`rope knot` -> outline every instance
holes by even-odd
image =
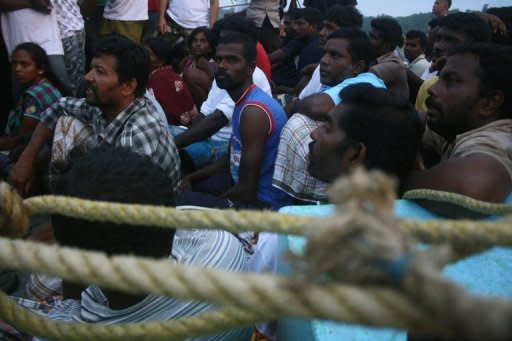
[[[0,236],[9,237],[16,237],[25,234],[29,227],[29,214],[28,209],[24,206],[22,198],[18,194],[15,189],[5,182],[0,182]]]

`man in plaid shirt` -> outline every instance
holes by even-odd
[[[66,160],[68,153],[74,148],[88,149],[95,146],[105,144],[127,148],[135,152],[149,156],[153,162],[164,170],[172,181],[175,191],[180,184],[180,161],[177,149],[172,138],[168,133],[166,125],[156,114],[156,108],[144,95],[150,69],[150,61],[143,48],[123,37],[108,37],[99,43],[94,57],[91,63],[91,71],[85,76],[86,84],[86,99],[64,98],[45,111],[29,143],[10,173],[10,180],[20,193],[28,192],[33,178],[36,158],[53,134],[52,161],[51,165]]]

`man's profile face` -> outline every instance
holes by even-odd
[[[319,34],[320,44],[320,46],[324,46],[327,40],[327,37],[332,33],[340,29],[340,26],[333,22],[328,20],[324,20],[323,27]]]
[[[345,79],[353,76],[353,72],[352,57],[349,51],[349,41],[343,38],[332,38],[326,41],[324,48],[324,55],[320,62],[320,77],[321,83],[330,86],[334,86],[340,83]]]
[[[295,36],[295,32],[293,28],[293,20],[292,16],[288,15],[284,15],[283,20],[283,29],[285,33],[286,37],[290,38]]]
[[[428,108],[427,113],[427,124],[434,131],[445,138],[450,139],[461,133],[475,128],[475,124],[478,124],[478,116],[480,96],[480,80],[478,76],[478,71],[480,67],[478,57],[470,54],[460,54],[448,57],[446,64],[441,71],[439,80],[430,88],[428,92],[430,96],[426,102]]]
[[[86,95],[85,99],[88,104],[96,106],[100,108],[117,105],[121,99],[121,85],[119,81],[116,69],[117,65],[117,58],[111,55],[98,55],[91,60],[91,70],[83,77],[86,81]]]
[[[435,0],[433,6],[432,10],[433,14],[437,17],[446,15],[446,14],[448,11],[448,5],[446,1],[444,0]]]
[[[351,163],[346,152],[349,146],[341,147],[347,138],[345,132],[339,128],[338,123],[340,119],[348,107],[343,104],[339,104],[329,113],[327,122],[314,130],[311,134],[312,141],[309,145],[309,157],[308,171],[313,177],[326,182],[333,182],[337,177],[350,169]]]
[[[378,56],[380,56],[386,53],[386,44],[384,40],[382,38],[379,31],[378,31],[373,28],[372,28],[368,34],[371,43],[374,48],[375,52]]]
[[[416,58],[425,52],[425,48],[421,46],[421,43],[419,38],[416,38],[412,39],[406,39],[405,44],[404,53],[409,62],[413,62]]]
[[[230,90],[242,85],[248,77],[252,77],[252,71],[244,56],[244,49],[243,44],[231,43],[229,44],[219,44],[216,51],[216,55],[215,59],[217,63],[217,69],[215,73],[215,79],[219,88],[227,90]]]

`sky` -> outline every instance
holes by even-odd
[[[405,16],[421,12],[431,12],[432,6],[435,0],[358,0],[358,8],[364,16],[375,16],[381,14],[386,14],[392,16]],[[481,10],[484,4],[489,4],[490,7],[512,6],[511,0],[452,0],[452,9],[458,9],[464,11],[469,9],[472,10]]]

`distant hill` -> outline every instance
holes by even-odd
[[[404,34],[410,30],[419,30],[427,33],[429,28],[428,27],[428,22],[434,17],[431,12],[428,13],[420,13],[402,17],[394,17],[400,24],[402,28]],[[376,17],[364,17],[363,22],[363,30],[368,31],[370,30],[370,21]]]

